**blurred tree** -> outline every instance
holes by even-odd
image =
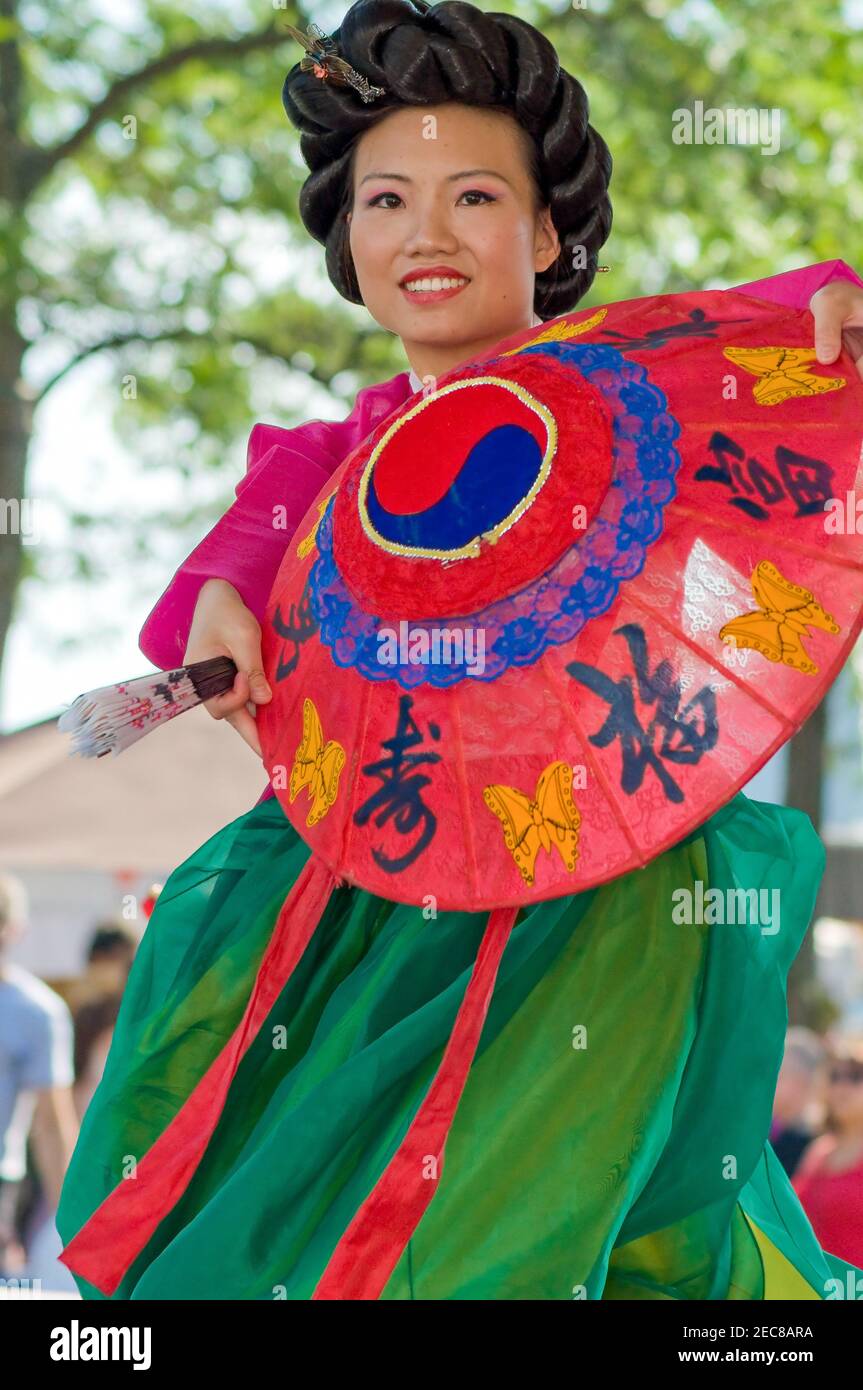
[[[181,471],[217,464],[227,441],[249,425],[254,361],[273,359],[291,376],[321,383],[349,406],[357,387],[398,370],[390,339],[328,288],[321,256],[302,251],[310,243],[295,208],[305,168],[279,100],[284,71],[303,54],[282,26],[281,15],[304,29],[309,20],[297,7],[274,4],[267,24],[254,28],[256,6],[232,2],[180,6],[157,2],[114,13],[89,0],[74,6],[0,1],[0,499],[24,499],[29,445],[39,406],[58,383],[96,353],[111,357],[116,433],[131,440],[143,467],[170,448]],[[0,660],[23,564],[39,565],[7,506],[0,549]],[[81,573],[95,566],[86,508],[82,506],[77,532]],[[141,535],[178,517],[112,518],[112,527]],[[181,518],[187,532],[196,528],[195,514]]]

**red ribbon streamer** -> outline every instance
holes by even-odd
[[[235,1031],[163,1133],[137,1164],[136,1177],[122,1180],[95,1211],[58,1258],[69,1268],[110,1297],[164,1218],[172,1210],[188,1186],[217,1125],[238,1067],[304,952],[325,909],[336,880],[318,859],[310,857],[284,902],[259,967],[244,1014]]]
[[[339,1241],[312,1296],[316,1300],[377,1300],[438,1187],[436,1182],[422,1176],[429,1156],[436,1157],[438,1176],[442,1169],[444,1146],[473,1061],[492,996],[500,961],[519,910],[513,906],[491,912],[477,955],[473,970],[437,1073],[400,1146]]]

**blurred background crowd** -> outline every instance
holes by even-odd
[[[48,1291],[75,1291],[74,1281],[57,1258],[61,1247],[54,1220],[62,1184],[83,1117],[103,1071],[129,970],[140,939],[139,931],[118,919],[94,924],[86,944],[79,973],[48,983],[15,961],[17,943],[24,941],[29,915],[28,895],[22,881],[10,875],[0,875],[0,1279],[25,1282]],[[148,916],[159,890],[156,884],[141,910]]]

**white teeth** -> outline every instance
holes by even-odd
[[[435,277],[413,280],[404,286],[409,292],[435,292],[443,289],[454,288],[468,283],[467,278],[441,277]]]

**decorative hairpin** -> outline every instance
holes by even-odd
[[[385,89],[371,84],[365,77],[338,55],[335,41],[324,33],[315,23],[309,23],[306,34],[290,24],[284,26],[305,49],[307,55],[300,62],[301,71],[311,71],[321,80],[329,79],[339,85],[350,85],[355,88],[364,102],[368,103],[385,94]]]

